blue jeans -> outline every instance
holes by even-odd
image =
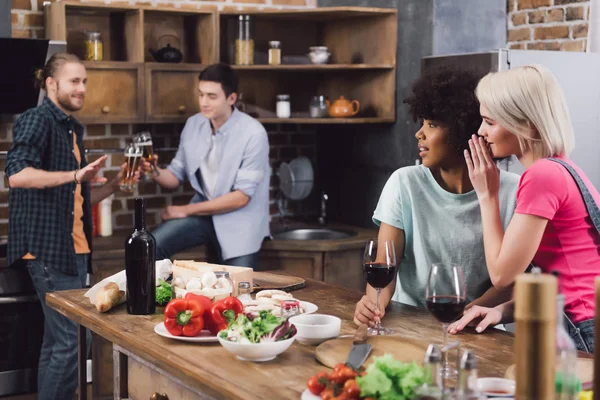
[[[152,233],[156,241],[157,252],[156,253],[157,260],[170,258],[175,254],[191,247],[201,245],[206,245],[209,250],[209,254],[208,261],[226,265],[252,267],[250,268],[257,269],[259,252],[223,260],[221,252],[221,248],[217,238],[212,219],[210,216],[190,216],[185,218],[168,220],[159,225]],[[214,254],[210,254],[210,250],[214,250]]]
[[[38,400],[72,400],[78,384],[77,368],[78,364],[78,324],[45,305],[45,294],[61,290],[80,289],[85,287],[88,264],[88,254],[76,256],[78,275],[69,275],[58,271],[50,265],[39,260],[27,260],[26,265],[41,303],[45,318],[44,325],[44,333],[38,369]],[[88,353],[91,343],[91,333],[86,330]]]
[[[565,328],[575,344],[578,350],[588,353],[593,354],[594,350],[594,319],[585,320],[575,324],[564,314],[564,320]]]

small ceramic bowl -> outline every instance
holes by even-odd
[[[340,333],[341,323],[340,318],[334,316],[321,314],[305,314],[303,315],[298,315],[290,318],[290,322],[296,327],[297,331],[295,338],[299,343],[311,345],[317,345],[329,339],[338,337]]]
[[[328,61],[331,54],[328,52],[328,48],[325,46],[314,46],[309,48],[310,50],[308,56],[313,64],[324,64]]]
[[[512,380],[500,378],[478,378],[477,381],[477,387],[480,393],[489,397],[510,398],[514,396],[516,387],[516,382]]]

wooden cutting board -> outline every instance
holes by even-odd
[[[288,292],[306,287],[306,283],[304,279],[289,275],[268,273],[255,271],[253,274],[253,281],[254,285],[253,292],[257,292],[263,290],[271,290],[276,289]]]
[[[373,356],[381,356],[387,353],[393,354],[394,359],[403,362],[410,362],[415,361],[422,365],[428,344],[427,342],[396,335],[389,336],[369,336],[366,342],[372,344],[373,348],[364,365],[367,365],[372,362]],[[336,364],[345,362],[352,346],[353,337],[346,336],[330,340],[322,343],[316,348],[315,353],[317,360],[327,367],[333,368]]]
[[[593,382],[593,359],[577,358],[577,373],[578,377],[582,383],[586,383]],[[516,367],[514,364],[507,368],[505,374],[505,378],[516,380]]]

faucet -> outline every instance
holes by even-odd
[[[320,225],[326,225],[327,221],[327,207],[326,203],[328,199],[328,195],[324,192],[321,192],[321,213],[319,218],[318,221]]]
[[[278,207],[278,212],[280,220],[283,226],[284,230],[287,230],[288,228],[287,222],[285,218],[285,207],[286,209],[285,203],[284,205],[285,200],[283,195],[279,195],[278,197],[277,195],[276,203]]]

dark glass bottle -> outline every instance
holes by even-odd
[[[126,241],[125,246],[125,262],[127,282],[127,310],[129,314],[140,315],[154,314],[156,309],[155,302],[155,277],[156,243],[154,237],[146,231],[145,214],[145,199],[141,198],[135,198],[135,227],[133,232]]]

